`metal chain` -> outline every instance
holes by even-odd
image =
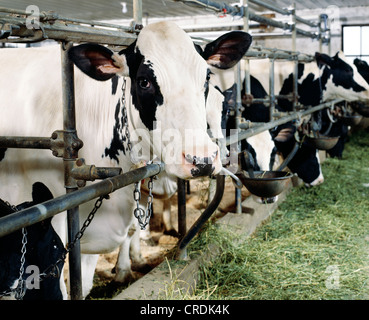
[[[122,106],[123,120],[125,125],[125,134],[127,141],[127,148],[130,153],[132,149],[132,144],[130,139],[129,126],[127,113],[126,102],[125,94],[126,86],[126,78],[124,76],[123,80],[122,87],[121,104]]]
[[[148,224],[150,220],[152,213],[153,196],[152,192],[153,186],[153,177],[150,177],[148,184],[149,189],[149,193],[147,201],[147,205],[146,210],[140,207],[141,191],[140,193],[139,187],[139,183],[135,183],[135,188],[133,193],[134,195],[134,199],[136,202],[136,207],[134,210],[134,215],[137,219],[140,226],[141,230],[144,230]]]
[[[18,300],[22,300],[26,292],[26,284],[25,280],[23,280],[24,267],[25,261],[26,248],[27,240],[27,232],[26,228],[22,228],[22,243],[21,254],[22,254],[20,262],[21,262],[19,273],[18,284],[16,288],[15,289],[15,298]]]
[[[59,277],[61,273],[58,264],[65,261],[67,255],[75,245],[77,241],[81,239],[85,231],[92,221],[97,211],[101,206],[104,199],[109,199],[108,195],[102,196],[96,200],[94,207],[84,222],[83,225],[76,235],[72,242],[67,245],[60,257],[55,263],[51,265],[42,272],[39,276],[39,282],[49,277]],[[26,228],[22,228],[22,245],[21,254],[22,252],[20,271],[18,280],[18,284],[16,288],[7,290],[1,293],[0,292],[0,297],[7,295],[9,295],[13,292],[15,292],[15,298],[18,300],[22,300],[27,290],[26,286],[26,282],[27,281],[23,280],[24,268],[26,250],[27,238],[27,232]],[[13,206],[6,202],[13,210],[18,211],[15,206]]]
[[[66,256],[72,249],[75,245],[77,241],[78,241],[82,238],[84,233],[87,228],[91,223],[97,211],[101,206],[104,199],[109,199],[108,195],[104,196],[102,196],[97,199],[94,205],[94,207],[84,222],[81,228],[77,233],[75,237],[71,243],[69,243],[59,259],[53,264],[48,267],[44,272],[40,274],[40,280],[42,280],[42,278],[47,278],[51,276],[54,277],[59,277],[60,275],[60,271],[58,265],[60,262],[64,262],[66,258]]]
[[[146,210],[140,208],[140,204],[141,194],[139,187],[139,182],[135,183],[135,188],[133,193],[134,195],[134,199],[136,202],[136,207],[134,210],[134,215],[138,220],[141,230],[144,230],[149,222],[152,213],[153,193],[152,195],[153,183],[153,177],[150,177],[149,184],[148,182],[149,192]],[[130,139],[129,126],[126,104],[125,94],[126,86],[126,78],[123,79],[122,88],[121,103],[122,109],[123,119],[125,126],[125,134],[127,141],[127,148],[130,153],[132,150],[132,144]]]

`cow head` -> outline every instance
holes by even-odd
[[[353,60],[355,61],[353,62],[361,76],[369,83],[369,66],[367,62],[363,60],[357,58]]]
[[[160,22],[146,26],[140,33],[136,41],[127,48],[118,53],[114,53],[105,47],[94,44],[84,44],[72,48],[69,55],[72,61],[87,75],[97,80],[106,80],[111,78],[115,75],[128,76],[131,81],[130,91],[133,105],[132,113],[137,115],[137,119],[130,119],[135,130],[144,129],[151,134],[152,144],[149,138],[142,137],[148,143],[151,150],[160,160],[164,161],[167,173],[186,179],[198,176],[219,173],[221,166],[219,148],[210,138],[207,132],[206,110],[205,106],[209,91],[210,65],[220,68],[230,68],[244,55],[251,43],[251,36],[242,32],[232,32],[207,45],[202,56],[198,54],[190,37],[173,22]]]
[[[368,103],[369,99],[369,86],[359,73],[354,71],[350,64],[346,60],[342,52],[338,52],[335,56],[331,57],[325,54],[317,53],[315,55],[316,61],[320,69],[322,70],[321,83],[323,91],[323,102],[331,99],[340,98],[350,101],[360,100]]]

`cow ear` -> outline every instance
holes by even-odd
[[[233,31],[223,35],[209,44],[207,44],[202,54],[203,58],[207,61],[209,65],[213,66],[220,69],[227,69],[231,68],[236,65],[239,61],[245,54],[250,46],[252,41],[252,37],[248,33],[239,31]]]
[[[116,75],[124,76],[128,75],[128,68],[125,55],[118,54],[103,46],[90,43],[74,46],[68,51],[69,57],[80,70],[92,78],[100,81],[104,81],[109,79]]]
[[[333,59],[329,56],[328,55],[317,52],[315,54],[315,59],[319,67],[324,66],[322,65],[327,65],[331,67],[333,63]]]

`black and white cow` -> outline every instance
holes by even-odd
[[[166,175],[187,179],[203,175],[218,174],[221,169],[219,147],[208,137],[205,105],[208,93],[209,75],[208,64],[223,68],[232,67],[235,60],[243,56],[250,44],[252,38],[246,33],[234,32],[224,38],[213,47],[206,61],[197,53],[189,36],[173,22],[160,22],[145,26],[133,44],[118,53],[114,53],[105,47],[94,44],[84,44],[72,48],[69,54],[72,61],[84,72],[75,71],[76,112],[78,135],[85,144],[78,155],[97,166],[106,167],[122,166],[124,172],[129,171],[132,165],[131,159],[148,161],[155,158],[164,162]],[[61,77],[60,73],[59,48],[46,47],[35,49],[4,49],[0,51],[1,60],[7,62],[0,78],[1,113],[0,118],[0,135],[49,136],[54,130],[62,127]],[[134,203],[132,185],[116,191],[111,196],[109,201],[105,201],[81,240],[83,296],[87,295],[92,286],[93,275],[99,254],[109,252],[130,241],[129,229],[132,224]],[[30,183],[36,177],[43,180],[54,194],[63,194],[63,166],[60,160],[52,157],[49,151],[9,150],[4,151],[0,167],[0,196],[15,204],[23,201],[29,193]],[[130,274],[130,261],[127,249],[119,257],[117,277],[123,279]],[[125,94],[131,140],[133,145],[132,152],[128,152],[122,108],[121,94]],[[66,228],[65,213],[53,217],[53,225],[65,244],[66,238]],[[80,206],[80,219],[82,224],[93,206],[89,203]],[[127,79],[125,92],[121,92],[123,77]]]
[[[26,228],[26,240],[24,270],[22,278],[25,283],[25,292],[23,300],[62,300],[62,295],[59,284],[59,280],[64,261],[60,260],[64,251],[63,243],[51,225],[51,219],[47,219],[43,221]],[[3,292],[8,292],[4,299],[14,298],[15,292],[10,290],[17,288],[19,280],[22,252],[23,231],[19,230],[4,237],[0,238],[0,299]],[[32,185],[32,201],[23,203],[17,206],[15,210],[21,210],[54,198],[48,188],[43,183],[37,182]],[[6,216],[16,211],[9,205],[0,199],[0,217]],[[59,261],[57,265],[59,272],[58,276],[38,277],[45,271],[55,271],[50,267]]]
[[[337,98],[341,98],[349,101],[362,100],[366,101],[368,96],[368,86],[359,74],[355,73],[351,65],[346,61],[342,53],[338,52],[335,56],[331,57],[325,54],[316,53],[315,58],[317,67],[318,75],[311,71],[305,72],[305,64],[298,64],[299,71],[298,73],[299,81],[298,88],[299,102],[306,106],[315,106],[322,102]],[[333,157],[342,157],[343,147],[348,134],[348,128],[346,124],[340,121],[332,123],[328,115],[329,110],[325,109],[318,112],[314,113],[313,118],[320,133],[329,136],[340,136],[339,142],[331,149],[326,151]],[[292,74],[284,82],[280,94],[287,94],[292,92]],[[278,102],[279,106],[288,111],[291,111],[291,103],[279,98]]]
[[[299,75],[298,87],[300,98],[300,103],[308,105],[314,105],[337,98],[341,98],[350,101],[358,100],[367,103],[369,95],[369,86],[361,76],[357,73],[353,72],[352,68],[345,59],[342,53],[337,53],[333,58],[323,54],[316,54],[316,61],[299,65]],[[323,178],[319,163],[319,159],[313,160],[313,164],[309,164],[310,160],[303,161],[311,157],[303,153],[300,157],[296,157],[290,166],[296,166],[293,171],[299,170],[301,178],[307,183],[313,185],[323,182]],[[287,94],[292,92],[292,75],[294,68],[294,62],[282,61],[284,62],[275,61],[275,83],[274,92],[282,94]],[[269,88],[269,71],[270,67],[269,60],[265,59],[259,60],[250,60],[250,69],[251,73],[260,83],[263,88]],[[275,140],[277,147],[282,148],[283,145],[286,149],[285,154],[292,148],[295,142],[294,138],[295,128],[286,128]],[[218,81],[222,87],[232,85],[233,75],[225,72]],[[264,121],[269,118],[268,110],[264,108],[260,117],[253,114],[248,116],[259,117],[253,121]],[[277,105],[283,110],[291,110],[291,102],[279,100]],[[308,155],[317,154],[316,150],[307,146],[303,148]]]

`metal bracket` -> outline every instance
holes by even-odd
[[[86,181],[93,181],[96,179],[103,179],[113,177],[122,174],[123,170],[119,167],[97,167],[94,165],[85,165],[85,159],[79,157],[73,164],[73,166],[70,172],[71,178],[75,179],[78,187],[83,187],[86,185]]]
[[[65,155],[65,148],[68,148],[69,151],[72,151],[72,155],[74,155],[76,159],[79,148],[80,150],[83,146],[83,142],[77,136],[76,132],[69,132],[62,130],[57,130],[52,133],[51,140],[51,144],[50,149],[52,150],[52,154],[56,157],[64,157]]]

